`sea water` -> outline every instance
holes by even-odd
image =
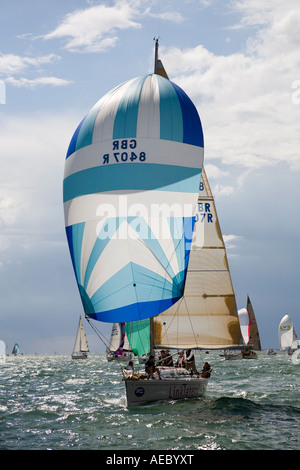
[[[180,451],[183,455],[193,451],[204,450],[299,450],[300,438],[300,364],[285,353],[269,356],[263,351],[258,353],[258,360],[224,360],[218,351],[197,355],[198,368],[207,360],[213,369],[206,393],[205,398],[176,401],[158,402],[130,409],[126,407],[125,389],[121,377],[121,365],[107,362],[105,355],[90,354],[87,360],[72,360],[71,355],[29,356],[7,357],[5,362],[0,364],[0,450],[98,450],[115,451],[129,450],[134,451],[147,450]]]

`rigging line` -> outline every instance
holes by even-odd
[[[169,277],[171,281],[173,279],[167,271],[167,267],[170,267],[172,271],[173,273],[173,270],[171,266],[170,266],[170,262],[168,262],[167,266],[164,266],[162,262],[157,256],[150,248],[144,240],[140,238],[139,241],[143,243],[146,248],[150,251],[153,256],[158,262],[164,270]],[[158,240],[157,240],[160,246],[162,246],[161,245]],[[163,248],[162,251],[164,252]],[[173,254],[172,255],[173,257]]]
[[[95,327],[91,321],[91,320],[85,313],[85,318],[91,327],[95,332],[106,348],[109,348],[107,339],[101,334],[99,330]],[[102,335],[105,340],[105,341],[101,338]],[[106,340],[107,342],[106,344],[105,342]]]
[[[193,324],[188,307],[188,304],[185,297],[183,295],[183,300],[185,304],[186,310],[188,314],[188,317],[190,322],[191,330],[193,334],[195,343],[198,344],[195,331],[193,325]]]
[[[161,266],[167,275],[170,279],[168,282],[170,282],[170,280],[174,282],[172,278],[168,272],[167,272],[166,268],[161,261],[157,256],[150,248],[145,241],[141,238],[139,238],[139,240],[144,246],[153,256]],[[164,286],[167,281],[168,280],[167,279],[165,277],[163,284]],[[151,290],[154,289],[154,286],[152,286]],[[167,266],[170,266],[170,261]],[[160,242],[157,239],[158,243]],[[151,294],[148,296],[151,297]],[[173,252],[172,257],[174,253],[175,252]],[[148,277],[150,277],[149,275]]]
[[[177,315],[180,307],[181,301],[182,303],[182,297],[177,303],[176,308],[172,317],[169,321],[166,327],[164,324],[165,328],[164,331],[163,336],[165,336],[168,343],[168,331],[172,324],[176,319],[177,316],[177,321],[178,319]],[[177,345],[178,343],[178,322],[177,323]],[[164,312],[161,314],[162,318],[163,318],[164,314]],[[157,315],[155,318],[159,317],[160,315]],[[164,343],[163,339],[162,342],[163,343]],[[178,347],[177,349],[179,349]]]
[[[175,241],[172,237],[173,244],[173,248],[174,246],[173,252],[170,257],[169,260],[167,267],[168,266],[173,270],[170,263],[172,258],[175,256],[176,256],[176,250],[180,243],[183,243],[183,238],[179,239],[175,247]],[[166,270],[166,268],[162,263],[158,257],[156,255],[149,247],[146,242],[142,239],[140,239],[140,240],[151,253],[158,262],[163,268],[165,272],[169,275]],[[165,286],[167,281],[167,280],[165,277],[163,285]],[[174,315],[174,317],[179,307],[179,305],[177,305],[177,307],[176,311]],[[176,280],[172,279],[173,283],[175,283],[175,281]]]
[[[149,250],[152,255],[162,267],[168,276],[169,277],[170,277],[169,273],[166,270],[166,266],[164,266],[162,262],[157,256],[150,248],[145,241],[141,238],[139,238],[139,240],[144,246],[147,250]],[[183,238],[179,239],[175,247],[175,241],[173,237],[172,238],[174,250],[169,259],[170,260],[175,256],[176,256],[176,251],[180,243],[183,243]],[[170,261],[169,260],[168,263],[167,267],[169,267],[173,270],[171,267]],[[166,284],[167,280],[165,277],[163,284],[164,285]],[[170,278],[174,284],[175,284],[175,279]],[[136,299],[137,301],[137,294],[135,291]],[[155,288],[153,286],[151,290]],[[158,243],[160,242],[157,239]],[[184,233],[183,231],[183,235],[184,237]],[[163,288],[162,291],[163,293]],[[178,306],[177,309],[179,308]]]

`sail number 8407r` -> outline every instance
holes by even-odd
[[[103,155],[103,160],[102,164],[129,162],[127,161],[135,162],[133,161],[144,162],[146,159],[146,152],[138,152],[134,149],[136,149],[136,139],[124,139],[122,140],[116,140],[112,142],[112,152]]]

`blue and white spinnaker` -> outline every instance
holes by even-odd
[[[93,319],[108,322],[118,322],[139,320],[157,315],[179,300],[183,294],[193,229],[193,210],[197,202],[203,159],[203,134],[199,115],[193,103],[180,87],[155,73],[129,80],[109,92],[95,104],[79,125],[72,137],[66,157],[63,193],[66,231],[72,261],[85,313]]]

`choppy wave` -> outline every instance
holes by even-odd
[[[155,403],[127,410],[124,386],[121,380],[120,365],[107,363],[104,355],[90,355],[87,361],[72,361],[71,356],[30,356],[8,357],[6,363],[0,365],[0,449],[37,449],[101,449],[105,450],[128,449],[184,450],[251,449],[299,449],[300,408],[299,365],[295,365],[287,355],[268,356],[262,351],[258,360],[224,361],[216,352],[198,359],[199,364],[207,358],[213,367],[213,373],[204,399]]]

